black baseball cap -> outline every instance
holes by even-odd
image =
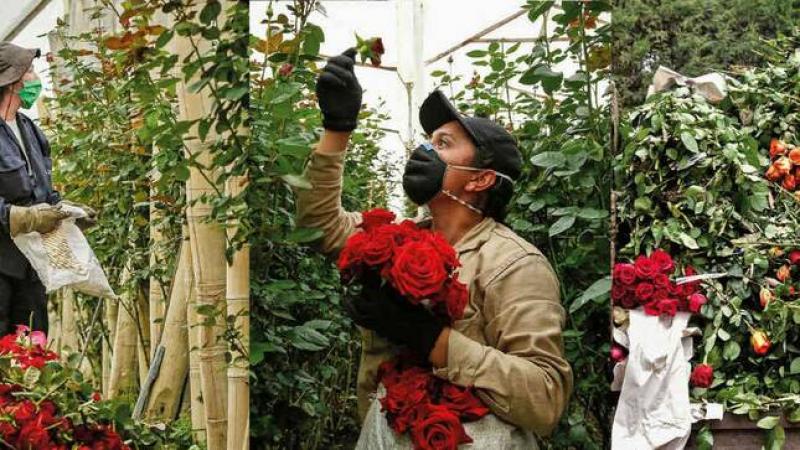
[[[424,131],[429,135],[444,124],[454,120],[458,121],[467,132],[481,153],[490,157],[488,167],[508,176],[515,180],[521,175],[522,158],[517,145],[516,139],[502,126],[487,118],[465,116],[459,113],[443,93],[437,89],[430,94],[423,102],[420,108],[419,119]]]
[[[26,72],[30,69],[33,59],[38,57],[42,54],[39,49],[33,49],[23,48],[9,42],[0,42],[0,87],[6,86],[20,80]]]

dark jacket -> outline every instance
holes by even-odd
[[[22,149],[17,143],[14,133],[4,120],[0,119],[0,274],[22,279],[34,275],[29,263],[11,240],[9,225],[9,212],[11,205],[26,206],[41,203],[57,204],[61,199],[59,193],[53,190],[51,178],[52,166],[49,143],[43,133],[30,118],[21,113],[17,113],[17,121],[24,143],[27,147],[31,166],[31,172],[29,176],[26,160]]]

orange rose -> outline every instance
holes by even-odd
[[[766,333],[762,330],[755,330],[752,334],[750,340],[753,351],[758,355],[762,356],[766,354],[769,350],[771,346],[771,343]]]
[[[786,151],[786,147],[783,142],[773,137],[770,144],[770,157],[773,158],[779,155],[784,155]]]
[[[800,164],[800,148],[794,148],[789,152],[788,156],[790,160],[793,164],[798,165]]]
[[[770,165],[767,170],[765,174],[765,178],[766,178],[770,181],[776,182],[776,181],[780,180],[781,176],[780,172],[778,170],[774,165]]]
[[[782,184],[783,188],[789,191],[793,191],[796,189],[797,185],[796,178],[792,175],[790,174],[785,177]]]
[[[782,156],[773,162],[773,165],[779,173],[783,176],[787,175],[791,172],[792,166],[792,162],[786,157]]]
[[[790,266],[787,265],[783,265],[777,270],[776,277],[779,281],[784,282],[789,279],[790,275]]]
[[[779,247],[775,246],[776,247],[772,247],[769,251],[769,254],[771,258],[779,258],[784,255],[784,251]]]
[[[761,288],[759,296],[762,309],[766,309],[767,306],[769,302],[773,299],[773,295],[769,289],[765,288]]]

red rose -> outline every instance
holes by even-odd
[[[689,297],[688,304],[688,308],[691,312],[695,313],[699,313],[702,306],[707,302],[707,298],[703,295],[699,293],[694,293]]]
[[[369,239],[361,246],[362,254],[362,260],[369,266],[379,266],[391,259],[395,246],[394,233],[389,229],[380,228],[369,234]]]
[[[660,301],[665,299],[668,298],[671,293],[667,290],[661,289],[657,289],[653,294],[651,300],[654,301]]]
[[[441,390],[441,397],[439,403],[445,406],[452,411],[458,413],[460,418],[465,421],[472,421],[477,420],[491,412],[481,401],[472,388],[463,387],[450,383],[444,383]]]
[[[678,306],[678,300],[674,299],[663,299],[665,300],[660,300],[658,306],[661,314],[664,315],[674,316],[677,312]]]
[[[670,274],[674,271],[675,265],[672,257],[668,253],[661,249],[656,249],[651,254],[650,258],[658,267],[660,271],[664,274]]]
[[[754,352],[758,355],[762,356],[766,354],[769,350],[771,346],[771,342],[769,338],[766,333],[762,330],[756,330],[752,332],[750,341]]]
[[[17,428],[10,422],[6,421],[0,421],[0,438],[7,442],[13,440],[14,436],[17,432]]]
[[[443,289],[437,297],[437,302],[442,306],[438,309],[444,312],[452,321],[461,319],[469,300],[469,294],[466,285],[453,277],[445,282]]]
[[[456,450],[458,445],[472,442],[471,438],[467,435],[457,415],[446,407],[441,405],[426,404],[419,407],[424,409],[418,414],[421,419],[413,424],[411,431],[411,437],[415,450]]]
[[[95,391],[92,395],[91,397],[92,401],[96,402],[100,402],[102,397],[101,398],[101,394],[99,392]]]
[[[621,345],[613,344],[610,351],[610,357],[613,362],[618,363],[622,361],[626,358],[626,351]]]
[[[389,278],[393,285],[401,294],[410,297],[411,301],[427,298],[439,291],[448,277],[443,260],[434,247],[428,242],[423,241],[419,242],[413,241],[405,244],[396,251],[392,266],[389,272]]]
[[[800,250],[794,250],[789,253],[788,258],[791,264],[796,265],[800,265]]]
[[[14,418],[18,425],[24,422],[31,421],[35,417],[36,413],[36,407],[34,403],[27,399],[22,401],[16,405],[12,407],[11,412]]]
[[[706,364],[698,364],[693,370],[691,374],[690,379],[691,384],[697,387],[707,388],[712,384],[713,378],[713,369],[710,365]]]
[[[655,300],[653,300],[648,303],[644,305],[643,304],[643,309],[646,315],[657,316],[659,316],[661,313],[659,306],[659,301]]]
[[[689,265],[686,265],[684,269],[684,275],[688,277],[689,276],[696,275],[697,273],[693,266]]]
[[[284,63],[279,69],[278,71],[278,75],[282,77],[288,77],[292,72],[294,68],[293,64],[288,63]]]
[[[642,304],[646,303],[653,296],[655,289],[652,283],[642,282],[636,286],[635,294],[638,301]]]
[[[653,280],[653,284],[660,289],[669,289],[672,283],[668,275],[661,273],[655,275]]]
[[[345,272],[349,272],[355,270],[359,264],[363,261],[363,247],[368,241],[368,234],[361,232],[355,232],[346,241],[337,261],[337,265],[340,271]]]
[[[636,276],[635,268],[633,264],[625,263],[617,263],[614,267],[614,271],[613,278],[619,280],[622,284],[626,285],[630,285],[635,282]]]
[[[16,442],[17,448],[29,450],[36,449],[47,449],[51,444],[50,433],[39,424],[34,422],[30,422],[22,426],[17,437]]]
[[[659,272],[659,267],[656,262],[644,255],[640,255],[635,260],[634,264],[636,275],[639,279],[643,279],[650,280]]]
[[[392,212],[381,208],[376,208],[362,213],[362,222],[358,226],[366,231],[371,231],[379,226],[392,223],[396,219],[396,215]]]
[[[611,292],[611,297],[615,304],[625,297],[627,290],[625,286],[615,280],[612,285]]]
[[[425,234],[427,241],[434,247],[441,257],[449,271],[459,267],[461,265],[459,261],[455,250],[451,244],[447,241],[441,233],[437,232],[431,232]]]

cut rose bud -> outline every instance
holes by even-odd
[[[783,265],[778,269],[776,273],[776,277],[779,281],[784,282],[788,280],[790,276],[790,266],[787,265]]]
[[[792,175],[791,174],[786,176],[783,180],[782,185],[783,188],[790,191],[794,191],[796,189],[797,185],[796,178]]]
[[[770,165],[767,170],[764,177],[770,181],[776,182],[776,181],[780,180],[781,176],[780,172],[779,171],[774,165]]]
[[[769,303],[773,298],[773,294],[772,293],[769,289],[765,288],[762,287],[759,294],[760,304],[762,308],[763,309],[767,309],[766,308]]]
[[[800,148],[794,148],[789,152],[788,156],[791,162],[796,165],[800,165]]]
[[[707,388],[711,386],[713,379],[713,367],[707,364],[698,364],[693,370],[690,377],[690,381],[692,385],[696,387]]]
[[[702,294],[696,293],[689,296],[688,306],[689,310],[694,313],[699,313],[702,306],[707,302],[707,298]]]
[[[785,144],[781,141],[773,137],[770,144],[770,157],[773,158],[776,156],[780,156],[786,154],[786,148]]]
[[[796,265],[800,265],[800,250],[793,250],[789,253],[788,258],[791,264]]]
[[[792,162],[786,157],[782,156],[773,162],[773,165],[779,173],[783,176],[787,175],[791,172],[792,166]]]
[[[610,357],[613,362],[618,363],[622,361],[626,358],[626,352],[624,348],[618,345],[614,344],[610,351]]]
[[[762,356],[766,354],[769,350],[771,346],[771,343],[766,333],[762,330],[755,330],[752,334],[750,340],[751,345],[754,352],[758,355]]]

